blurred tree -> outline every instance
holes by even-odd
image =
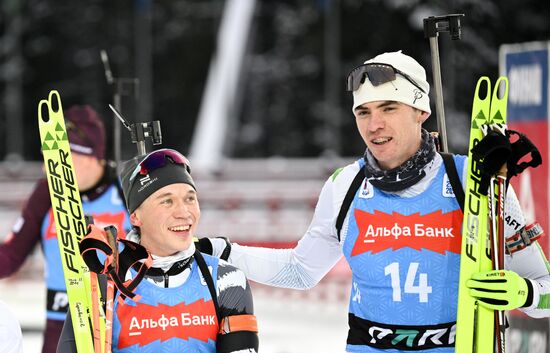
[[[352,68],[378,53],[400,49],[418,59],[426,68],[431,82],[430,44],[423,36],[422,19],[431,15],[465,13],[462,41],[451,41],[447,36],[439,39],[450,150],[464,153],[473,90],[478,77],[485,74],[496,78],[500,44],[550,39],[550,3],[533,0],[488,1],[464,0],[445,1],[427,0],[318,0],[310,2],[258,0],[241,89],[239,117],[227,142],[227,155],[237,157],[262,157],[276,155],[292,157],[309,157],[339,153],[343,155],[359,155],[364,146],[355,129],[355,122],[350,110],[351,97],[344,89],[345,77]],[[119,77],[134,77],[141,71],[136,68],[142,38],[135,38],[137,31],[136,7],[143,6],[142,0],[131,2],[101,0],[81,1],[55,0],[5,0],[0,13],[0,97],[9,102],[16,75],[22,84],[22,100],[19,104],[23,118],[23,145],[25,159],[40,159],[36,118],[37,103],[52,89],[60,90],[65,108],[74,103],[90,103],[103,113],[108,128],[112,128],[112,116],[106,105],[112,102],[112,87],[107,85],[98,52],[104,48],[109,53],[113,74]],[[219,0],[150,1],[150,28],[145,31],[151,36],[151,114],[146,120],[161,119],[165,146],[176,148],[187,154],[194,127],[225,1]],[[20,22],[20,73],[14,70],[10,44],[16,39],[11,28],[10,5],[19,4]],[[0,110],[0,158],[6,158],[6,136],[18,128],[6,118],[8,109]],[[127,97],[123,103],[123,113],[130,121],[137,119],[137,103]],[[334,71],[341,95],[335,98],[328,85],[335,81]],[[435,129],[434,117],[428,120],[428,128]],[[122,139],[129,139],[124,131]]]
[[[467,145],[471,103],[476,80],[483,75],[498,76],[498,49],[501,44],[550,39],[550,26],[547,19],[550,14],[550,4],[537,1],[484,1],[467,0],[446,2],[434,1],[324,0],[306,4],[289,1],[273,3],[264,0],[259,14],[267,13],[265,22],[260,14],[258,20],[262,27],[257,32],[251,54],[251,62],[245,104],[243,108],[241,131],[237,155],[254,156],[279,154],[284,155],[317,156],[325,152],[323,115],[327,112],[322,88],[326,70],[322,59],[323,33],[321,12],[328,2],[335,2],[339,7],[341,30],[340,46],[333,49],[340,53],[341,107],[331,113],[340,123],[340,129],[332,132],[340,142],[341,155],[357,155],[365,146],[356,132],[354,120],[350,110],[352,96],[344,90],[344,80],[350,70],[365,60],[385,51],[401,50],[419,60],[425,67],[431,83],[431,66],[429,41],[423,37],[423,17],[452,13],[466,13],[463,23],[463,40],[453,42],[446,36],[439,40],[450,150],[464,153]],[[309,67],[303,72],[310,72],[308,79],[294,70],[290,75],[288,70],[277,70],[278,77],[282,82],[276,83],[272,73],[281,61],[285,68],[296,62],[307,62]],[[275,20],[280,12],[299,22],[305,30],[298,33],[291,27],[280,25]],[[428,130],[435,130],[435,107],[427,125]],[[287,38],[283,45],[265,33],[276,33],[276,38]],[[284,109],[277,109],[284,98]],[[308,10],[309,16],[303,14]]]

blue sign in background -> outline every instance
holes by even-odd
[[[548,49],[505,53],[505,74],[509,79],[508,121],[543,120],[547,120],[548,106]]]
[[[511,179],[525,214],[531,213],[532,221],[537,221],[546,229],[550,228],[549,206],[550,202],[549,194],[550,180],[548,176],[550,171],[547,162],[549,153],[548,116],[548,91],[549,79],[548,74],[550,42],[538,42],[507,45],[503,45],[500,50],[501,70],[500,74],[509,77],[509,90],[507,110],[507,119],[509,128],[526,134],[539,149],[543,159],[543,165],[533,169],[528,169],[518,177]],[[507,333],[508,338],[505,352],[512,353],[534,352],[541,353],[550,353],[550,319],[535,320],[516,310],[508,315],[510,327]],[[549,256],[550,243],[548,239],[542,239],[538,241],[545,251]]]

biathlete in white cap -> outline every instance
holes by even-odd
[[[381,54],[352,70],[347,79],[347,89],[353,93],[353,110],[358,130],[366,145],[364,156],[353,163],[337,170],[326,182],[321,192],[311,224],[295,248],[282,250],[232,245],[229,261],[245,272],[249,279],[269,285],[289,288],[306,289],[316,285],[343,255],[352,269],[352,283],[349,305],[349,330],[346,349],[350,352],[394,352],[408,351],[438,353],[454,351],[461,242],[462,212],[451,186],[442,156],[437,152],[433,137],[421,126],[430,115],[429,88],[424,68],[415,60],[399,51]],[[532,317],[550,317],[550,268],[537,240],[526,246],[512,247],[513,256],[506,255],[506,270],[499,273],[503,281],[495,284],[491,291],[484,291],[483,279],[491,276],[491,272],[475,274],[470,284],[482,304],[494,309],[507,310],[518,308]],[[538,237],[543,232],[539,225],[527,225],[512,187],[507,194],[505,235],[510,240],[530,229],[529,237]],[[449,158],[459,172],[457,178],[464,182],[466,156],[454,155]],[[216,254],[227,246],[223,240],[211,239]],[[350,197],[345,197],[354,179],[358,183]]]

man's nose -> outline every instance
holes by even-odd
[[[369,132],[370,131],[375,131],[379,129],[384,128],[385,124],[385,120],[381,113],[376,112],[372,112],[371,115],[368,125]]]
[[[190,212],[188,207],[185,203],[180,201],[180,202],[177,203],[175,208],[174,209],[174,216],[177,217],[184,218],[188,216],[189,216]]]

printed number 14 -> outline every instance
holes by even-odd
[[[418,285],[414,285],[416,277],[419,263],[414,262],[410,263],[405,281],[404,289],[404,293],[419,294],[419,302],[428,302],[428,294],[432,292],[432,287],[428,285],[427,273],[419,273]],[[393,292],[393,301],[401,302],[401,284],[399,270],[399,262],[394,262],[385,267],[385,276],[390,275]]]

